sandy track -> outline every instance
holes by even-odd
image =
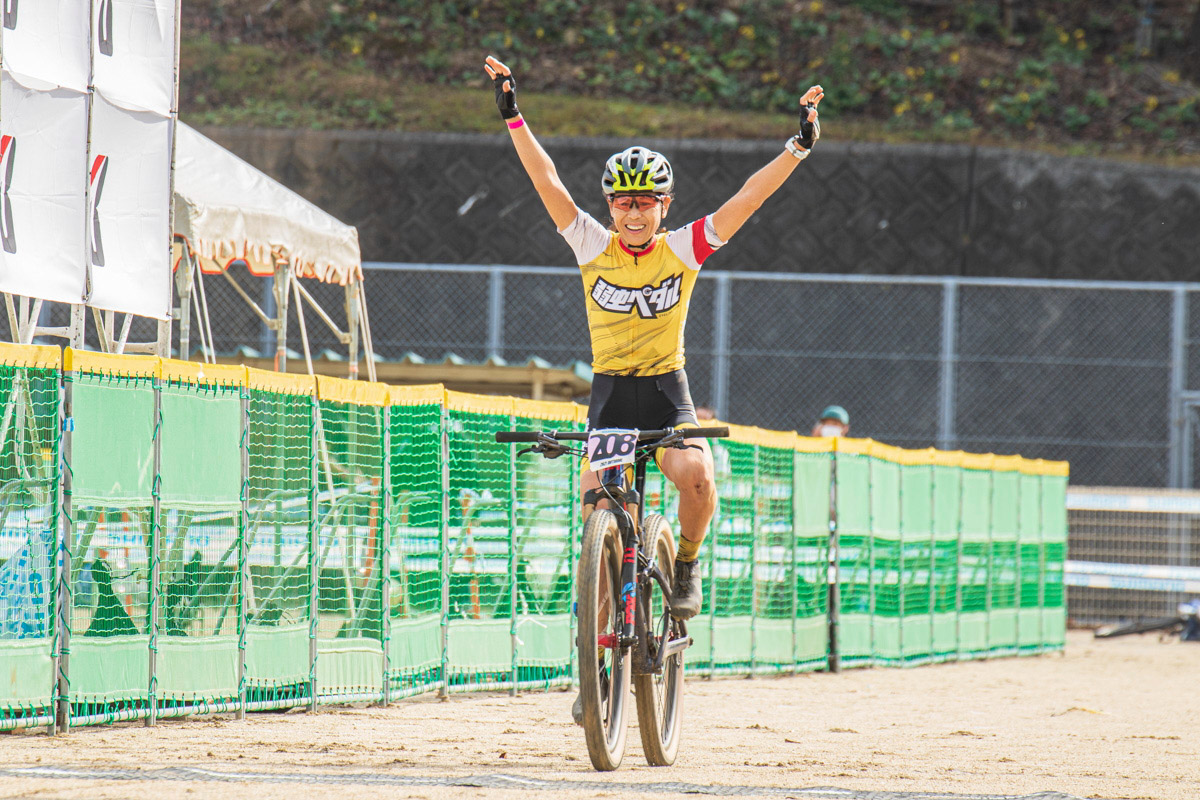
[[[217,771],[277,774],[282,783],[74,779],[9,775],[0,780],[0,797],[188,797],[205,798],[494,797],[499,798],[668,796],[647,786],[667,782],[736,787],[836,787],[855,791],[1011,795],[1057,792],[1081,797],[1192,800],[1200,796],[1200,647],[1191,643],[1160,644],[1154,636],[1095,641],[1088,633],[1072,632],[1065,655],[941,665],[914,669],[867,669],[779,678],[694,680],[687,682],[685,740],[674,768],[646,768],[635,731],[622,769],[603,777],[591,770],[580,730],[569,721],[569,693],[463,694],[442,703],[431,697],[403,701],[386,708],[353,708],[252,715],[244,722],[223,718],[165,721],[153,730],[134,724],[80,730],[58,739],[29,731],[0,737],[0,764],[7,768],[60,767],[149,770],[183,766]],[[501,774],[517,778],[511,789],[366,784],[366,776],[434,779]],[[569,781],[548,792],[519,788],[521,779]],[[305,773],[348,777],[344,786],[304,782]]]

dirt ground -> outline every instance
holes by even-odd
[[[1065,654],[901,669],[861,669],[778,678],[689,680],[685,690],[685,738],[675,767],[647,768],[634,730],[621,770],[603,775],[591,771],[581,730],[570,722],[568,692],[454,695],[447,703],[430,696],[395,703],[386,709],[361,707],[302,712],[166,721],[151,729],[138,724],[82,729],[56,739],[32,731],[0,736],[0,797],[79,798],[178,797],[212,798],[485,797],[492,798],[673,796],[662,783],[677,782],[781,795],[778,788],[841,787],[852,798],[870,792],[1023,795],[1052,791],[1084,798],[1152,798],[1156,800],[1196,800],[1200,786],[1200,646],[1147,636],[1095,641],[1088,632],[1071,632]],[[257,780],[125,780],[49,777],[48,768],[152,770],[186,766],[218,773],[255,773]],[[402,786],[396,780],[505,775],[501,787]],[[548,791],[530,791],[546,780],[561,782]],[[325,775],[325,783],[305,782],[304,775]],[[371,786],[372,776],[393,781]]]

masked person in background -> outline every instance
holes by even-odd
[[[843,407],[836,405],[830,405],[823,410],[812,430],[810,435],[814,437],[845,437],[849,435],[850,425],[849,413]]]

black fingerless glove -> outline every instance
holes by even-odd
[[[520,115],[515,99],[515,78],[511,74],[507,76],[497,73],[494,80],[496,103],[502,118],[508,120]],[[504,91],[503,86],[506,81],[510,83],[508,91]]]
[[[812,104],[807,104],[802,107],[800,125],[798,137],[798,144],[805,149],[811,149],[815,143],[820,137],[820,128],[819,117],[811,122],[809,120],[809,111],[817,108]]]

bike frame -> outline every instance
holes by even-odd
[[[632,670],[635,675],[661,672],[667,657],[688,647],[691,643],[684,621],[676,620],[681,636],[669,641],[671,618],[669,614],[670,606],[671,584],[656,562],[640,563],[642,522],[644,517],[644,492],[647,462],[651,457],[652,450],[636,460],[632,470],[634,476],[632,492],[627,487],[627,475],[630,470],[626,464],[601,470],[601,485],[617,502],[623,512],[615,515],[622,540],[621,593],[622,622],[618,638],[598,642],[603,646],[619,645],[621,651],[628,647],[633,655]],[[638,601],[640,597],[640,586],[643,580],[654,580],[660,585],[664,602],[667,606],[663,615],[659,639],[665,643],[650,660],[649,653],[645,639],[653,631],[654,619],[638,619]]]
[[[669,639],[672,619],[670,612],[671,582],[663,573],[656,560],[648,561],[641,557],[641,536],[644,513],[644,492],[647,462],[674,430],[659,431],[664,437],[642,448],[632,464],[623,464],[600,470],[601,490],[592,511],[602,500],[615,504],[614,513],[622,543],[620,582],[622,588],[620,597],[621,621],[618,633],[601,635],[598,645],[616,650],[621,658],[627,648],[633,655],[632,670],[634,674],[659,673],[668,657],[687,648],[691,643],[684,620],[676,620],[680,638]],[[639,585],[642,580],[654,580],[660,585],[665,606],[659,638],[665,645],[659,648],[653,659],[649,658],[648,635],[653,629],[653,620],[647,618],[640,627],[638,616]],[[495,434],[498,442],[533,442],[537,445],[522,452],[536,452],[556,457],[565,453],[583,454],[562,446],[560,440],[583,441],[587,435],[526,432],[504,432]],[[728,428],[696,429],[694,433],[706,436],[728,436]],[[628,485],[630,472],[633,477],[632,488]]]
[[[622,541],[621,594],[622,621],[619,637],[620,648],[631,647],[638,641],[636,621],[636,611],[638,596],[638,556],[641,544],[640,537],[642,526],[646,457],[637,458],[634,467],[634,485],[632,491],[626,486],[626,475],[628,468],[624,465],[615,466],[601,471],[601,486],[615,500],[623,512],[615,514]],[[636,506],[632,514],[629,509],[630,505]]]

